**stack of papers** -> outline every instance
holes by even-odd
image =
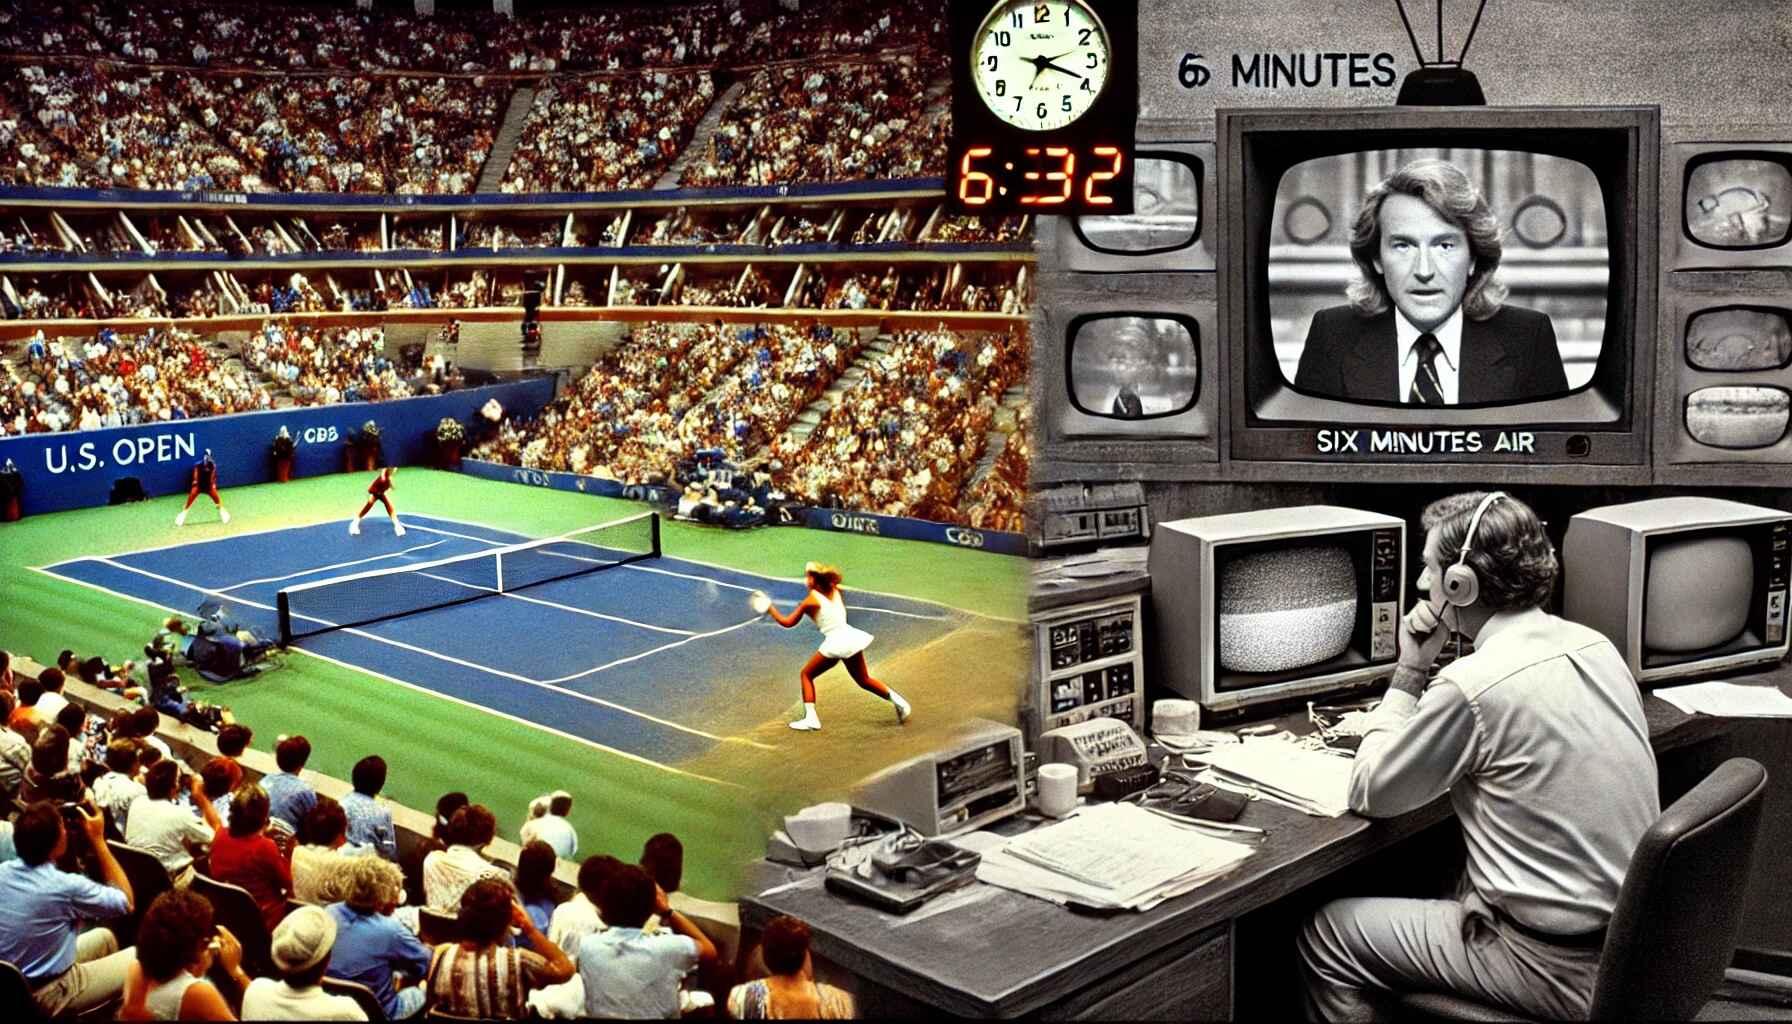
[[[1292,742],[1271,739],[1248,741],[1236,746],[1217,747],[1198,756],[1213,769],[1208,774],[1215,785],[1268,798],[1316,816],[1337,817],[1349,811],[1349,787],[1354,761],[1331,753],[1304,748]]]
[[[1728,717],[1792,717],[1792,699],[1773,686],[1745,685],[1714,681],[1653,690],[1654,694],[1688,713]]]
[[[977,874],[978,880],[1058,903],[1105,909],[1147,910],[1225,873],[1255,851],[1247,845],[1206,835],[1197,829],[1129,803],[1090,805],[1067,820],[1031,831],[984,850]]]

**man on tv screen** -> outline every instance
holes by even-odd
[[[1546,314],[1502,303],[1507,289],[1495,279],[1502,253],[1500,221],[1463,170],[1445,160],[1423,159],[1408,163],[1366,194],[1352,230],[1350,249],[1361,276],[1348,287],[1349,304],[1320,310],[1312,321],[1294,382],[1297,388],[1335,398],[1434,406],[1518,401],[1565,393],[1568,387],[1552,323]]]
[[[1386,1019],[1391,992],[1445,991],[1540,1019],[1586,1019],[1608,924],[1635,847],[1660,814],[1656,768],[1638,688],[1618,650],[1599,632],[1544,611],[1559,569],[1555,553],[1533,510],[1498,492],[1458,494],[1425,509],[1424,571],[1417,585],[1426,596],[1401,622],[1398,666],[1386,696],[1366,727],[1352,770],[1349,796],[1353,810],[1368,817],[1391,817],[1417,809],[1447,791],[1465,836],[1467,868],[1451,899],[1348,898],[1330,902],[1308,921],[1297,938],[1311,1015],[1326,1020]],[[1428,682],[1428,672],[1451,632],[1473,638],[1475,651],[1450,663]]]

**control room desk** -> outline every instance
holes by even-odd
[[[1231,874],[1147,912],[1099,916],[1073,912],[1036,898],[976,882],[984,894],[966,907],[914,921],[833,895],[823,887],[821,868],[808,872],[760,862],[761,889],[795,877],[803,884],[742,900],[742,926],[756,933],[772,915],[789,914],[808,922],[817,961],[851,976],[864,1016],[943,1012],[978,1017],[1113,1018],[1220,1018],[1232,1015],[1234,921],[1452,816],[1447,796],[1400,818],[1372,821],[1348,814],[1336,819],[1318,818],[1263,801],[1253,802],[1238,823],[1268,829],[1255,854]],[[1685,714],[1651,696],[1645,702],[1652,743],[1658,753],[1721,736],[1732,721]],[[1784,669],[1770,678],[1785,689]],[[1737,678],[1737,682],[1768,681],[1768,676]]]

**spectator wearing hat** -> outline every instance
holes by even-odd
[[[524,846],[538,840],[547,843],[560,859],[576,860],[578,841],[576,830],[567,818],[572,806],[572,796],[564,790],[537,798],[530,804],[530,817],[520,829],[520,844]]]
[[[328,994],[319,983],[330,968],[332,949],[339,933],[336,919],[322,907],[304,906],[285,917],[270,937],[269,957],[279,977],[254,979],[243,994],[243,1021],[323,1020],[366,1021],[365,1013],[350,997]]]
[[[395,1020],[415,1016],[424,1008],[425,989],[420,983],[429,967],[432,952],[413,931],[391,916],[403,899],[402,876],[396,865],[375,856],[355,858],[345,870],[345,899],[326,908],[337,923],[337,937],[328,975],[363,984],[380,1000],[388,1017]],[[413,984],[403,984],[401,976]]]

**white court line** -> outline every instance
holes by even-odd
[[[427,688],[302,648],[289,648],[310,657],[393,684],[441,700],[488,714],[607,753],[678,775],[737,789],[748,789],[740,784],[680,769],[535,722]],[[130,601],[168,613],[192,618],[191,614],[126,593],[111,590],[95,583],[60,575],[45,567],[30,567],[34,570],[56,580],[85,587],[106,595]],[[62,565],[89,559],[76,559]]]
[[[760,622],[762,617],[756,616],[740,623],[708,632],[693,635],[684,639],[610,662],[582,672],[547,681],[551,683],[566,682],[603,671],[616,666],[634,661],[702,639],[718,636]],[[770,749],[777,748],[755,743],[754,745]]]
[[[507,591],[499,591],[494,588],[466,582],[421,571],[418,575],[504,597],[552,608],[566,612],[637,627],[658,632],[687,637],[695,635],[694,631],[660,626],[558,603]]]
[[[737,742],[769,750],[777,748],[741,737],[725,737],[690,727],[593,696],[559,688],[543,681],[468,661],[355,628],[344,628],[340,631],[449,663],[540,688],[575,699],[617,710],[644,720],[718,742]],[[105,558],[88,559],[165,583],[213,596],[223,596],[238,603],[268,611],[277,611],[274,607],[206,588]],[[294,613],[297,617],[331,626],[336,625],[328,620]]]
[[[440,545],[446,541],[438,541],[415,546],[398,551],[366,558],[308,569],[275,577],[251,580],[233,584],[220,589],[227,591],[264,583],[278,582],[315,573],[344,568],[369,562],[399,557]]]
[[[990,619],[1001,622],[1025,625],[1026,621],[946,604],[942,602],[900,594],[853,587],[853,592],[910,601],[931,605],[977,618]],[[803,577],[779,577],[750,571],[681,555],[662,552],[662,557],[671,558],[691,564],[756,578],[794,584],[803,583]],[[486,524],[476,523],[441,515],[428,515],[425,517],[437,521],[488,529],[497,529]],[[666,570],[656,570],[635,563],[624,567],[645,571],[659,571],[679,576]],[[740,585],[712,581],[707,577],[688,577],[725,586],[736,587]]]

